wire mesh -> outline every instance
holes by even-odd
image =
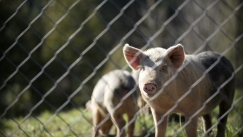
[[[98,80],[106,73],[115,69],[130,70],[123,57],[122,48],[126,42],[139,48],[145,49],[155,47],[167,48],[182,42],[187,54],[195,54],[209,50],[219,52],[222,56],[226,56],[233,64],[235,69],[234,74],[236,78],[236,92],[232,107],[226,114],[230,113],[227,128],[227,136],[238,136],[243,135],[242,109],[241,104],[243,100],[242,86],[243,60],[242,38],[243,36],[242,17],[243,2],[226,0],[186,0],[180,1],[158,0],[126,0],[122,1],[106,0],[72,0],[68,1],[54,0],[39,1],[35,0],[16,1],[0,0],[0,12],[0,38],[0,61],[1,65],[0,70],[1,85],[0,90],[0,135],[5,136],[92,136],[93,118],[90,106],[84,106],[91,98],[93,89]],[[152,114],[142,115],[142,110],[149,108],[149,102],[136,113],[137,119],[135,117],[124,126],[123,131],[134,121],[136,122],[135,136],[154,136],[155,125],[152,124]],[[190,121],[177,128],[172,128],[167,132],[168,136],[178,136]],[[190,91],[174,102],[178,104]],[[161,121],[172,112],[175,105],[163,117]],[[220,123],[215,120],[215,124],[210,128],[214,129]],[[198,114],[207,103],[207,102],[198,110]],[[191,88],[199,83],[199,78]],[[202,78],[210,71],[206,70]],[[108,114],[105,120],[111,118]],[[115,134],[114,128],[110,134]],[[205,133],[199,133],[202,137]]]

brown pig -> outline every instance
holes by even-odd
[[[123,49],[123,52],[125,59],[131,68],[139,71],[139,87],[143,98],[150,105],[154,120],[156,137],[164,137],[165,135],[167,123],[167,118],[170,113],[179,113],[185,116],[185,129],[188,137],[197,137],[197,129],[198,117],[202,116],[204,120],[204,129],[206,133],[210,133],[212,129],[211,114],[212,110],[217,106],[219,106],[219,111],[217,127],[217,137],[225,137],[225,129],[227,121],[228,111],[231,107],[235,89],[234,70],[232,65],[229,60],[217,53],[208,51],[200,53],[196,55],[191,55],[185,54],[183,46],[180,44],[173,46],[167,49],[159,48],[152,48],[145,51],[133,47],[126,44]]]
[[[130,73],[126,71],[120,70],[115,70],[106,74],[99,80],[94,88],[91,99],[91,108],[93,116],[93,122],[94,126],[93,131],[93,136],[97,136],[99,132],[102,136],[106,135],[107,136],[113,123],[115,124],[117,131],[117,136],[124,136],[126,135],[124,130],[126,122],[123,118],[123,114],[127,114],[129,122],[132,121],[129,125],[128,123],[127,136],[132,137],[134,129],[134,124],[136,117],[135,113],[138,111],[137,100],[138,96],[136,83],[134,79]]]

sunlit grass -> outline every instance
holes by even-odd
[[[92,117],[91,112],[82,108],[77,109],[73,109],[68,111],[63,111],[57,114],[47,111],[46,111],[39,115],[35,117],[33,116],[29,117],[25,120],[23,120],[23,117],[14,118],[10,119],[5,118],[0,121],[0,136],[6,136],[17,137],[28,136],[47,137],[51,136],[60,137],[62,136],[67,137],[77,136],[82,137],[87,137],[92,135]],[[229,137],[233,136],[238,137],[243,137],[242,105],[243,99],[239,103],[235,104],[234,109],[230,112],[226,129],[226,137]],[[154,128],[153,119],[151,114],[145,117],[143,116],[138,116],[135,126],[135,131],[134,135],[137,137],[144,136],[149,136],[154,137]],[[168,123],[166,134],[167,137],[171,137],[176,134],[180,137],[185,137],[186,135],[184,128],[180,132],[178,131],[184,123],[181,123],[177,121],[173,121]],[[198,136],[203,137],[204,133],[201,119],[199,119],[198,126]],[[213,122],[214,124],[217,120],[218,109],[217,108],[212,112],[213,118]],[[213,133],[210,137],[216,136],[217,129],[215,128],[218,126],[214,126]],[[110,132],[111,136],[115,135],[115,129],[113,126]],[[236,99],[242,95],[240,91],[236,96]]]
[[[3,119],[1,123],[4,123],[4,127],[2,127],[3,134],[6,136],[36,136],[42,137],[51,136],[80,136],[82,137],[91,136],[92,132],[92,117],[90,112],[83,109],[78,110],[74,109],[69,111],[65,112],[58,113],[58,115],[56,115],[47,111],[43,113],[39,116],[35,118],[34,117],[30,117],[23,122],[23,118],[22,117],[11,119]],[[154,129],[153,120],[151,115],[146,117],[138,116],[136,121],[135,136],[143,136],[145,135],[154,136]],[[183,123],[173,122],[169,122],[166,134],[169,137],[170,137],[177,133]],[[236,137],[243,135],[243,131],[239,131],[240,127],[235,127],[228,123],[226,133],[227,137],[231,137],[234,133],[239,132]],[[203,129],[201,123],[199,119],[199,124],[198,129],[199,137],[203,136]],[[178,137],[183,137],[186,135],[184,129],[178,133]],[[115,135],[115,128],[113,127],[110,134]],[[213,133],[216,133],[215,129]],[[17,124],[20,123],[22,124]]]
[[[37,117],[30,117],[26,120],[24,122],[22,117],[11,119],[4,119],[0,122],[3,123],[2,130],[4,135],[7,136],[22,136],[26,134],[26,135],[31,136],[80,136],[87,136],[84,134],[90,134],[92,130],[92,122],[91,113],[82,109],[78,110],[74,109],[69,111],[59,113],[56,115],[47,111],[42,113],[42,114]],[[22,124],[17,124],[20,123]]]

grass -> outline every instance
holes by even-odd
[[[18,118],[10,119],[4,119],[0,122],[4,124],[3,125],[1,132],[6,136],[37,136],[41,137],[52,136],[86,136],[91,133],[92,128],[92,124],[91,113],[82,109],[78,110],[74,109],[67,112],[62,112],[57,115],[54,114],[47,111],[41,114],[40,116],[36,117],[30,117],[26,120],[24,122],[22,117]],[[22,123],[20,124],[17,123]]]
[[[0,137],[2,136],[21,137],[28,136],[47,137],[52,136],[59,137],[63,136],[64,137],[70,137],[74,136],[85,137],[92,135],[92,119],[91,112],[85,109],[81,108],[79,109],[74,109],[65,112],[63,111],[57,114],[46,111],[40,115],[35,117],[31,116],[24,120],[24,117],[12,118],[5,118],[0,121]],[[234,109],[230,112],[228,121],[226,129],[226,137],[232,137],[230,136],[239,137],[243,137],[243,128],[242,115],[243,117],[242,104],[243,100],[239,101],[241,102],[236,103]],[[134,136],[138,137],[146,135],[150,137],[154,136],[154,129],[153,120],[151,115],[147,116],[148,117],[138,116],[136,123]],[[175,122],[171,121],[168,125],[166,133],[166,136],[171,137],[175,135],[181,127],[181,124],[184,125],[174,121]],[[202,122],[199,118],[198,131],[199,137],[203,137],[204,132],[202,126]],[[217,108],[213,113],[213,124],[217,121],[216,117],[217,113]],[[178,137],[186,137],[185,130],[178,133]],[[115,130],[114,125],[110,132],[111,136],[115,134]],[[213,135],[209,137],[214,137],[216,133],[216,127],[213,130]],[[239,97],[242,95],[237,95],[235,96]]]
[[[62,136],[66,137],[77,136],[85,137],[87,136],[91,136],[92,128],[92,120],[91,113],[82,109],[78,110],[74,109],[67,112],[62,112],[56,115],[47,111],[43,113],[37,117],[30,117],[24,121],[22,117],[18,118],[10,119],[3,119],[2,122],[5,126],[1,128],[1,132],[6,136],[16,137],[31,136],[45,137],[50,136],[55,136],[57,137]],[[152,116],[143,117],[139,116],[136,122],[135,131],[135,136],[142,136],[146,135],[150,136],[154,136],[153,123]],[[229,124],[228,123],[226,133],[226,137],[230,137],[237,132],[239,132],[235,137],[239,137],[243,136],[243,132],[239,128],[241,127],[235,127]],[[167,129],[167,136],[173,136],[178,130],[181,127],[179,123],[175,122],[170,122]],[[202,136],[203,132],[202,126],[200,120],[199,121],[198,133]],[[185,131],[183,130],[178,134],[178,137],[185,137]],[[115,134],[115,129],[114,126],[111,130],[110,134]],[[152,128],[152,131],[147,134],[146,130],[147,131]]]

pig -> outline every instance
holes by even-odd
[[[210,134],[212,129],[211,112],[217,106],[219,106],[219,111],[217,129],[217,137],[224,137],[228,114],[228,110],[231,108],[235,90],[235,84],[234,69],[230,61],[226,57],[222,56],[218,53],[210,51],[207,51],[194,55],[185,54],[184,47],[180,44],[172,46],[167,49],[158,47],[149,49],[144,51],[140,49],[133,47],[126,43],[123,49],[124,57],[129,66],[134,70],[139,71],[139,88],[144,99],[150,106],[155,124],[155,137],[164,137],[166,132],[167,120],[168,115],[172,113],[177,113],[185,116],[185,128],[187,137],[197,137],[197,129],[198,117],[202,116],[204,121],[204,128],[205,134]]]
[[[132,137],[134,130],[134,122],[136,118],[136,113],[138,110],[137,99],[139,94],[137,92],[137,86],[135,81],[131,74],[127,71],[123,70],[114,70],[101,77],[101,78],[97,83],[94,88],[91,99],[91,109],[93,117],[93,137],[98,136],[98,132],[103,136],[107,136],[114,122],[115,127],[116,125],[117,136],[122,136],[122,137],[126,135],[125,131],[123,129],[126,123],[123,118],[123,114],[127,114],[128,120],[132,122],[128,125],[127,134],[128,137]],[[110,114],[110,118],[108,117]]]

